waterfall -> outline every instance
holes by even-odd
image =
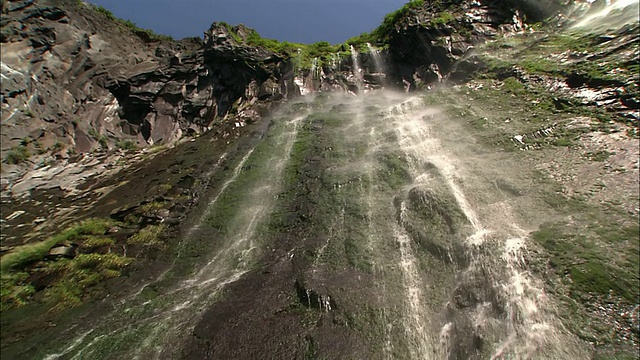
[[[418,98],[383,90],[355,97],[335,93],[284,105],[255,146],[235,155],[226,155],[227,174],[220,163],[216,188],[203,212],[193,214],[198,226],[187,230],[173,268],[167,274],[118,305],[93,324],[78,326],[75,335],[45,347],[49,353],[38,358],[111,359],[114,353],[125,359],[211,359],[205,355],[215,353],[217,358],[281,358],[283,349],[293,354],[300,346],[299,334],[308,329],[333,332],[337,326],[362,328],[370,335],[365,344],[381,355],[361,358],[449,359],[458,358],[507,359],[587,359],[583,344],[567,334],[553,307],[553,297],[545,293],[543,280],[530,269],[526,259],[533,244],[518,215],[523,197],[507,197],[488,180],[529,170],[475,141],[462,125]],[[336,354],[329,344],[314,343],[333,358],[357,358],[359,347],[346,348],[353,353]],[[345,345],[362,344],[362,338],[349,331],[340,333]],[[305,279],[304,292],[295,297],[295,280]],[[356,51],[352,48],[354,74],[361,80]]]
[[[638,21],[638,14],[640,2],[637,0],[618,0],[616,1],[607,1],[605,6],[600,10],[592,13],[590,13],[577,23],[572,26],[576,27],[589,28],[593,30],[598,29],[603,30],[609,27],[615,27],[619,24],[628,23]],[[592,3],[595,1],[588,1],[588,3]]]
[[[351,54],[352,60],[352,71],[356,81],[356,85],[358,89],[358,91],[361,91],[363,86],[362,75],[362,70],[359,64],[358,58],[358,54],[354,46],[350,45]]]
[[[378,78],[379,84],[384,87],[386,84],[386,70],[384,61],[382,58],[380,50],[376,49],[369,43],[367,43],[368,48],[374,63],[374,69]]]
[[[313,80],[314,79],[320,79],[320,72],[319,59],[316,57],[312,59],[310,74]]]
[[[379,50],[375,48],[369,43],[367,43],[367,45],[374,62],[375,70],[378,73],[386,73],[384,63]]]

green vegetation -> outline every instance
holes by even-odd
[[[73,259],[64,259],[57,261],[48,263],[41,272],[54,275],[61,280],[46,289],[44,295],[45,301],[53,306],[52,310],[57,311],[80,305],[85,300],[93,296],[98,290],[98,286],[106,280],[112,278],[120,276],[122,269],[134,260],[131,258],[125,257],[112,253],[103,254],[94,253],[80,254]]]
[[[94,139],[97,140],[99,139],[101,135],[95,128],[91,127],[88,131],[88,135]]]
[[[438,28],[448,24],[454,21],[455,19],[453,15],[449,12],[444,11],[439,13],[435,17],[430,20],[430,25],[434,28]]]
[[[386,15],[383,20],[381,25],[369,34],[366,35],[363,40],[372,40],[373,38],[385,40],[388,40],[389,35],[394,31],[395,31],[395,27],[398,22],[412,13],[417,9],[424,7],[424,0],[414,0],[406,3],[404,6],[397,10]]]
[[[53,152],[57,152],[63,149],[64,147],[63,143],[56,141],[52,147],[51,146],[51,151]]]
[[[102,247],[107,246],[114,245],[115,241],[108,237],[88,236],[80,246],[83,249],[87,249],[88,251],[95,250]]]
[[[240,43],[245,43],[252,46],[261,47],[271,51],[293,59],[297,70],[302,69],[310,69],[313,63],[313,59],[317,59],[317,66],[329,64],[339,58],[344,58],[350,56],[349,47],[344,45],[332,45],[325,41],[318,42],[311,44],[294,43],[286,41],[281,42],[273,39],[263,38],[254,30],[249,33],[244,41],[239,36],[233,27],[227,27],[234,40]]]
[[[25,116],[32,118],[35,116],[34,112],[30,109],[26,109],[24,111],[23,109],[23,113],[25,114]]]
[[[533,233],[533,239],[543,247],[550,254],[550,264],[559,275],[568,274],[570,278],[564,277],[565,282],[576,296],[593,293],[606,297],[611,293],[626,298],[630,303],[634,303],[638,300],[639,286],[640,257],[637,252],[639,241],[638,225],[622,225],[602,219],[593,221],[589,232],[581,232],[564,223],[546,224],[537,232]],[[606,251],[601,250],[612,246],[621,247],[628,251],[619,252],[613,257]]]
[[[379,155],[378,160],[380,167],[379,173],[378,175],[381,180],[387,184],[390,188],[395,189],[405,185],[411,181],[411,175],[406,171],[407,163],[405,157],[399,152],[394,153],[385,153]]]
[[[503,81],[503,89],[511,93],[516,94],[520,94],[525,88],[523,84],[517,79],[513,77],[510,77],[504,80]]]
[[[136,143],[130,140],[121,140],[116,143],[116,147],[117,149],[128,150],[137,150],[138,147]]]
[[[350,38],[346,43],[354,46],[368,43],[377,44],[384,47],[388,44],[391,35],[400,27],[403,20],[411,17],[418,13],[419,9],[427,8],[431,11],[435,12],[435,16],[430,19],[428,26],[435,30],[439,29],[443,26],[455,21],[454,15],[446,9],[451,5],[445,2],[437,1],[411,0],[399,9],[386,15],[383,20],[380,26],[368,33],[363,33],[358,36]]]
[[[0,288],[1,310],[5,310],[7,308],[18,307],[27,304],[32,296],[36,292],[33,286],[27,282],[29,275],[28,273],[24,272],[5,273],[3,272],[0,279]]]
[[[159,236],[164,232],[166,228],[164,224],[160,224],[158,225],[150,225],[142,229],[136,234],[129,238],[127,241],[128,244],[139,244],[147,246],[162,246],[163,243]]]
[[[93,6],[94,10],[109,19],[131,31],[146,41],[171,41],[174,39],[170,36],[157,34],[151,30],[147,29],[143,29],[139,27],[134,23],[129,20],[121,19],[115,17],[110,11],[105,8],[101,6]]]
[[[333,45],[325,41],[318,42],[311,44],[295,43],[265,38],[261,37],[254,29],[243,39],[238,33],[238,28],[221,21],[235,42],[263,48],[293,59],[297,70],[311,68],[313,59],[317,59],[317,66],[332,65],[341,59],[348,58],[351,54],[350,46],[354,46],[358,52],[366,52],[371,51],[366,43],[377,44],[383,47],[387,45],[391,34],[395,31],[396,24],[427,5],[433,11],[437,11],[435,16],[430,21],[428,25],[436,29],[455,20],[453,14],[445,10],[448,5],[443,2],[437,1],[412,0],[405,4],[402,8],[386,15],[381,25],[369,33],[365,32],[349,39],[345,43]]]
[[[5,163],[12,164],[18,164],[23,162],[27,160],[31,155],[27,149],[26,145],[19,145],[14,147],[7,152],[5,159]]]
[[[98,141],[99,145],[104,149],[108,149],[108,139],[107,135],[101,134],[95,129],[93,128],[89,128],[89,134],[94,140]]]
[[[586,153],[585,156],[592,161],[599,162],[601,162],[607,160],[612,154],[611,152],[604,150],[599,150],[601,151],[590,152]]]
[[[3,273],[11,269],[17,269],[22,268],[36,261],[42,260],[49,250],[56,245],[64,242],[77,240],[86,235],[104,235],[108,228],[114,225],[114,222],[108,219],[88,219],[72,226],[68,229],[42,242],[20,246],[0,258],[0,269]]]
[[[71,226],[66,230],[42,242],[24,245],[16,248],[0,258],[0,272],[2,281],[0,290],[2,310],[27,304],[35,290],[29,279],[34,274],[57,277],[59,281],[53,281],[52,285],[45,290],[45,295],[59,309],[78,304],[76,300],[92,291],[86,286],[95,285],[104,279],[113,276],[121,264],[129,260],[112,253],[104,255],[95,253],[89,254],[79,254],[73,259],[62,259],[55,261],[44,261],[51,248],[59,244],[68,243],[81,243],[80,249],[87,251],[112,244],[112,240],[104,236],[108,229],[115,224],[111,219],[88,219]]]
[[[117,239],[108,234],[110,227],[123,225],[109,219],[91,218],[72,225],[60,233],[44,241],[15,248],[0,258],[1,270],[1,286],[0,290],[2,310],[21,306],[33,301],[36,290],[41,293],[40,299],[49,306],[53,312],[76,306],[102,292],[104,281],[121,275],[121,271],[135,259],[117,253],[122,246],[115,247]],[[144,246],[155,247],[164,245],[159,236],[167,229],[164,224],[147,226],[127,239],[127,244],[139,244]],[[73,248],[68,256],[54,257],[48,256],[50,250],[60,244]],[[37,279],[45,279],[40,289],[34,289],[34,282],[43,281]],[[156,203],[149,203],[148,209],[157,208]]]
[[[495,50],[502,49],[501,53],[505,53],[504,49],[514,49],[508,57],[497,58],[485,56],[484,61],[488,66],[489,74],[498,74],[505,70],[518,67],[530,74],[564,77],[571,83],[578,86],[584,83],[596,85],[609,84],[621,86],[627,83],[626,79],[637,74],[636,63],[617,60],[611,62],[604,58],[597,62],[587,58],[587,54],[599,53],[603,42],[600,37],[596,35],[574,31],[550,34],[536,40],[526,35],[517,38],[501,39],[486,45],[488,49]],[[572,55],[566,62],[551,58],[545,55],[552,54],[565,54],[568,48]]]

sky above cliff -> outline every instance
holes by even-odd
[[[201,36],[214,21],[224,21],[233,25],[241,23],[256,30],[264,37],[294,42],[311,43],[324,40],[334,44],[343,42],[349,38],[372,30],[379,25],[386,14],[401,7],[407,0],[226,0],[90,0],[92,3],[103,6],[120,18],[129,19],[140,27],[151,29],[160,34],[170,35],[177,39],[192,36]]]

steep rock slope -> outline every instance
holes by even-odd
[[[173,143],[185,133],[201,133],[231,112],[247,120],[255,120],[260,114],[248,108],[258,100],[272,100],[295,94],[292,81],[287,88],[287,76],[291,79],[291,66],[285,59],[265,50],[237,44],[223,25],[217,24],[207,31],[205,44],[197,39],[175,41],[135,28],[132,24],[114,19],[111,15],[88,4],[75,1],[27,1],[6,1],[3,6],[2,31],[2,159],[10,165],[42,162],[49,163],[76,153],[131,147]],[[3,166],[3,174],[14,169],[10,166]],[[261,87],[267,80],[267,89]]]
[[[31,55],[42,43],[29,26],[67,27],[79,13],[81,21],[114,24],[110,30],[95,26],[86,53],[109,34],[116,34],[100,48],[130,56],[127,51],[139,52],[124,65],[113,59],[110,67],[93,72],[80,62],[72,78],[83,78],[79,97],[67,94],[61,111],[83,114],[89,119],[66,125],[70,132],[44,153],[59,151],[64,143],[86,154],[62,160],[59,167],[46,165],[11,185],[11,193],[3,191],[3,252],[65,228],[73,218],[110,217],[68,228],[79,233],[45,251],[45,256],[21,265],[8,281],[3,277],[3,307],[6,299],[5,282],[16,281],[8,296],[17,308],[3,313],[3,354],[52,353],[39,348],[41,338],[52,340],[74,333],[64,326],[82,321],[63,309],[99,298],[105,304],[173,267],[189,269],[225,240],[220,234],[228,226],[242,230],[237,238],[254,241],[251,231],[267,244],[262,261],[223,292],[227,295],[203,314],[183,348],[166,347],[167,353],[181,352],[187,358],[226,354],[262,356],[269,345],[285,357],[348,357],[356,352],[372,358],[380,354],[381,336],[366,333],[377,328],[378,314],[359,305],[384,294],[369,273],[368,250],[358,249],[366,218],[357,200],[364,194],[361,176],[330,178],[332,170],[357,169],[348,157],[319,155],[357,152],[370,145],[360,143],[368,136],[381,142],[388,137],[386,125],[368,132],[360,118],[380,105],[371,99],[371,107],[336,105],[323,96],[290,108],[291,122],[272,122],[282,133],[274,139],[266,135],[267,122],[254,122],[269,102],[298,95],[291,60],[265,49],[247,46],[248,28],[215,23],[207,32],[203,43],[192,41],[173,42],[128,27],[73,1],[42,8],[43,2],[5,2],[8,15],[25,17],[3,27],[3,46],[26,47]],[[622,178],[598,168],[597,176],[618,187],[637,183],[637,169],[625,159],[633,140],[623,138],[624,148],[602,147],[593,140],[586,154],[575,151],[585,139],[579,133],[587,122],[590,136],[607,139],[607,132],[637,134],[637,90],[631,62],[617,73],[615,81],[581,71],[593,57],[613,63],[633,53],[638,27],[630,27],[603,37],[587,37],[589,51],[565,53],[557,37],[522,33],[524,18],[534,21],[544,17],[528,1],[515,3],[451,1],[437,5],[426,2],[393,20],[387,46],[388,76],[399,87],[416,90],[448,81],[468,83],[425,95],[425,102],[438,107],[448,103],[447,116],[466,124],[447,134],[454,145],[470,130],[485,145],[519,150],[525,172],[530,171],[539,150],[579,158],[581,164],[612,155],[605,166],[623,165],[627,174]],[[637,308],[632,300],[612,306],[582,278],[577,290],[596,311],[606,312],[605,325],[612,325],[626,347],[637,343]],[[373,88],[375,67],[371,54],[359,54],[321,72],[333,77],[324,91],[336,88],[358,93],[361,87]],[[128,153],[113,150],[125,138],[143,145],[175,142],[183,133],[207,133],[167,151]],[[379,175],[393,189],[410,178],[394,143]],[[258,148],[250,158],[256,143],[288,145],[293,165],[286,178],[296,190],[280,194],[272,185],[289,157],[276,158],[281,153]],[[465,264],[465,256],[445,257],[446,246],[421,233],[409,220],[402,222],[416,242],[445,263]],[[535,187],[499,175],[487,194],[535,197]],[[53,97],[29,114],[26,106],[3,124],[3,135],[40,120]],[[272,235],[255,230],[269,203],[290,201]],[[165,300],[163,291],[175,283],[171,277],[135,293],[142,309]],[[481,350],[482,343],[465,324],[454,340],[464,339],[450,358],[467,358]],[[30,89],[7,90],[6,109],[17,109],[43,89],[31,78]],[[608,344],[611,340],[581,319],[568,325],[582,340]],[[36,152],[48,136],[29,133],[15,137],[9,150]],[[202,229],[192,215],[205,212],[209,204],[198,204],[199,197],[219,202],[212,232]],[[592,263],[613,270],[599,259],[575,262],[553,253],[561,262],[553,271],[577,274]],[[493,293],[477,295],[463,287],[454,299],[461,319],[467,308]],[[527,66],[542,53],[571,66],[568,71]],[[133,327],[123,334],[137,347],[134,334],[159,339],[166,335],[151,316],[147,335]],[[3,84],[20,83],[21,61],[3,63]],[[637,217],[637,192],[626,190],[623,206],[611,204]],[[325,105],[328,113],[302,126],[296,115]],[[252,244],[237,257],[223,256],[233,270],[258,248]],[[95,333],[80,342],[101,343],[96,349],[113,349],[111,339]],[[326,258],[344,266],[343,273],[324,272],[316,265]],[[415,190],[407,198],[412,209],[433,196]],[[475,48],[488,39],[497,39],[484,49],[502,49],[496,59],[492,50],[471,58]],[[318,247],[327,228],[334,229],[340,241]],[[620,189],[611,187],[589,201],[611,201]],[[599,108],[613,109],[634,125],[606,123],[617,118]],[[606,96],[577,103],[575,98],[594,89]],[[171,313],[183,311],[190,301],[164,304]],[[617,290],[630,284],[626,264],[621,281],[611,281]],[[619,215],[623,231],[638,234],[628,218]],[[23,314],[47,311],[51,305],[55,308],[36,322]],[[63,227],[48,223],[62,214],[66,217]],[[573,291],[572,278],[556,290]],[[203,288],[204,297],[215,295],[219,288]],[[74,88],[52,87],[63,97]],[[399,197],[394,203],[400,220],[403,212]],[[586,184],[576,184],[567,191],[585,191]],[[30,24],[29,10],[42,14]],[[575,36],[567,40],[577,45],[586,38]],[[570,118],[581,112],[597,119]],[[503,109],[505,95],[509,95],[511,109]],[[138,162],[129,168],[113,160]],[[553,240],[541,244],[556,252]],[[395,243],[382,253],[386,256],[396,250]],[[130,35],[137,49],[126,47]],[[558,179],[566,169],[552,169]],[[69,284],[68,278],[78,282],[82,290]],[[140,346],[142,357],[153,350]],[[481,157],[486,149],[466,155]],[[96,278],[82,277],[78,268]],[[126,324],[131,313],[121,312]],[[161,325],[174,329],[170,319]],[[522,52],[523,43],[535,44]],[[610,290],[608,283],[595,290]],[[598,223],[607,234],[614,231]],[[392,336],[405,337],[399,330]]]

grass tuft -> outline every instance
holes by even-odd
[[[160,236],[165,229],[166,228],[164,224],[157,225],[150,225],[144,228],[134,235],[127,240],[127,243],[132,244],[139,244],[147,246],[157,246],[163,244],[160,238]]]

